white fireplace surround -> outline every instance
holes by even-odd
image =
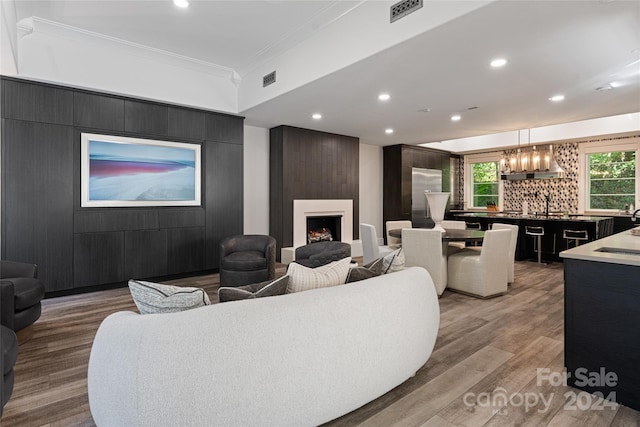
[[[304,199],[293,201],[293,247],[296,248],[307,244],[307,217],[332,216],[341,216],[341,241],[350,244],[353,242],[353,200],[349,199]]]

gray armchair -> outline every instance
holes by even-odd
[[[34,264],[2,260],[0,263],[0,270],[1,314],[0,323],[16,332],[34,323],[41,316],[41,301],[45,294],[44,286],[41,281],[37,279],[37,266]]]
[[[275,260],[276,242],[275,238],[265,235],[240,235],[227,238],[220,243],[220,286],[239,286],[275,279]]]

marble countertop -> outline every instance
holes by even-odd
[[[543,215],[524,215],[520,213],[487,212],[478,212],[464,213],[455,214],[454,217],[471,218],[478,218],[482,217],[491,218],[501,218],[525,220],[548,221],[571,221],[594,222],[606,219],[610,217],[596,216],[572,215],[566,216],[555,214],[547,216]]]
[[[567,250],[561,252],[559,257],[566,258],[627,265],[640,266],[640,226],[632,229],[613,235]],[[631,230],[637,230],[638,235],[633,235]]]

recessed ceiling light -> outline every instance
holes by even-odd
[[[451,121],[459,121],[461,120],[461,116],[458,114],[456,114],[451,116]]]
[[[611,86],[613,88],[617,88],[622,86],[623,84],[619,82],[615,81],[611,82],[610,81],[609,86]]]
[[[313,119],[318,120],[322,118],[322,115],[319,113],[314,113],[312,116]]]
[[[559,95],[555,95],[547,99],[551,100],[549,101],[558,102],[563,101],[565,98],[565,96],[563,95],[557,94]]]
[[[503,66],[507,64],[507,60],[503,58],[496,58],[490,62],[491,67],[498,68]]]
[[[174,5],[181,8],[185,8],[189,7],[189,3],[188,0],[173,0]]]
[[[385,133],[387,134],[391,134],[395,131],[391,128],[387,128],[386,130],[385,128]]]
[[[597,91],[605,91],[612,90],[613,88],[609,83],[608,85],[602,86],[596,88]]]
[[[378,100],[385,101],[390,99],[390,95],[387,93],[383,93],[378,96]]]

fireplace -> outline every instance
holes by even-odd
[[[331,234],[332,240],[345,242],[351,244],[353,240],[353,200],[347,199],[305,199],[303,200],[293,200],[293,248],[309,244],[309,230],[317,231],[326,228]]]
[[[315,217],[311,216],[307,216],[307,243],[312,243],[322,241],[341,241],[341,215],[331,215],[329,216],[319,216]]]

